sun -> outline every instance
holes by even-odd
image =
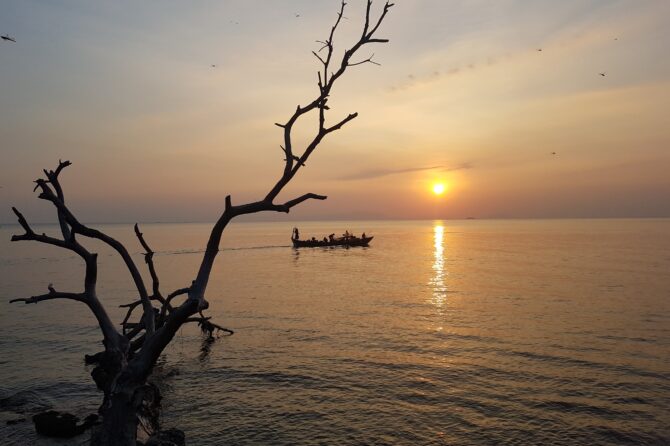
[[[435,183],[432,188],[433,193],[436,195],[441,195],[445,192],[446,188],[446,185],[443,183]]]

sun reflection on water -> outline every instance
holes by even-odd
[[[445,282],[445,274],[446,276],[444,257],[444,226],[438,221],[433,228],[434,232],[433,236],[434,242],[434,259],[432,267],[433,271],[433,275],[429,283],[432,288],[432,296],[430,300],[433,305],[438,309],[438,312],[443,313],[446,301],[447,288]]]

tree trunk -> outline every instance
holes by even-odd
[[[137,393],[131,389],[124,389],[125,391],[117,393],[110,398],[109,403],[109,407],[105,408],[102,414],[102,423],[94,433],[91,438],[91,442],[92,446],[136,446],[136,442],[139,419],[139,411],[142,399]]]

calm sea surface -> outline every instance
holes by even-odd
[[[369,249],[294,249],[289,246],[292,223],[240,223],[229,227],[206,296],[217,322],[236,331],[234,336],[220,338],[205,355],[195,326],[182,330],[157,370],[165,394],[163,424],[184,429],[189,445],[387,445],[670,444],[670,219],[644,220],[453,221],[433,222],[314,222],[299,224],[303,237],[351,230],[376,236]],[[49,407],[68,410],[83,416],[96,410],[100,400],[81,357],[99,351],[100,333],[83,305],[66,301],[8,305],[7,299],[44,293],[49,282],[62,291],[82,289],[82,262],[65,252],[29,242],[9,243],[10,235],[19,229],[5,226],[0,229],[0,439],[2,445],[84,444],[85,438],[59,442],[35,436],[30,421],[8,427],[5,421]],[[202,224],[145,224],[142,230],[154,250],[164,293],[188,285],[194,276],[211,226]],[[119,259],[101,244],[90,244],[100,255],[100,296],[120,321],[119,304],[134,299],[133,286]],[[100,228],[128,243],[142,269],[144,264],[130,225],[108,225]]]

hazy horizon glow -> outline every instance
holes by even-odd
[[[666,113],[670,98],[670,61],[667,57],[669,2],[658,0],[477,1],[398,0],[381,32],[392,41],[371,49],[382,66],[365,65],[352,68],[331,95],[331,121],[358,110],[359,118],[326,139],[307,165],[281,197],[288,199],[308,191],[330,196],[325,202],[308,202],[291,212],[290,219],[377,218],[670,217],[670,127]],[[285,121],[297,104],[304,104],[316,94],[316,61],[310,52],[331,26],[339,1],[285,0],[272,5],[259,1],[137,3],[123,2],[92,4],[79,0],[47,1],[5,1],[0,19],[0,34],[15,36],[17,43],[0,43],[0,223],[14,223],[11,206],[18,206],[31,221],[53,221],[55,212],[32,192],[32,182],[44,168],[54,168],[59,158],[74,162],[62,176],[68,202],[83,221],[213,221],[221,211],[227,193],[238,203],[263,197],[282,170],[281,133],[272,123]],[[349,1],[347,18],[336,41],[342,50],[359,30],[363,1]],[[438,181],[449,187],[439,198],[431,190]]]

